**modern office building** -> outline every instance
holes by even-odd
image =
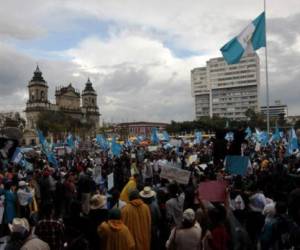
[[[274,104],[269,106],[269,114],[270,118],[277,118],[281,115],[283,115],[285,117],[289,116],[288,115],[288,106],[286,104],[282,104],[280,100],[276,100]],[[267,106],[261,106],[260,109],[262,115],[265,116],[267,115]]]
[[[196,120],[204,116],[216,116],[229,118],[233,120],[241,120],[246,118],[245,111],[250,108],[258,112],[258,102],[260,79],[259,57],[254,53],[243,57],[238,64],[228,65],[222,57],[210,59],[206,64],[206,67],[194,68],[191,73],[192,94],[195,100],[195,108]]]

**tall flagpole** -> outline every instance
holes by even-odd
[[[265,22],[265,35],[266,39],[265,50],[265,62],[266,80],[266,94],[267,118],[267,131],[269,135],[270,133],[270,122],[269,105],[269,87],[268,70],[268,58],[267,41],[267,24],[266,19],[267,21],[266,14],[266,0],[264,0],[264,4]]]

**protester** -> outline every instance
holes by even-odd
[[[64,246],[64,224],[59,220],[54,217],[54,209],[53,204],[49,203],[51,204],[45,204],[42,209],[42,216],[41,220],[39,220],[35,228],[35,234],[41,239],[46,242],[47,242],[50,247],[50,249],[62,250]]]
[[[33,191],[34,190],[29,190],[28,185],[29,184],[24,181],[20,181],[18,185],[19,187],[18,191],[17,192],[18,202],[20,206],[20,216],[25,218],[29,219],[30,215],[30,210],[29,206],[33,199],[34,194]]]
[[[182,215],[183,220],[180,227],[175,227],[171,232],[169,239],[166,243],[166,248],[169,249],[185,250],[186,249],[193,250],[197,250],[201,249],[201,244],[202,244],[201,240],[202,236],[202,230],[195,217],[195,212],[191,209],[186,209],[183,213],[183,217]]]
[[[183,192],[182,193],[177,183],[171,183],[168,187],[169,195],[170,193],[170,198],[166,203],[166,207],[167,219],[168,219],[171,226],[171,227],[175,226],[180,227],[182,222],[182,218],[184,205],[185,196]]]
[[[120,250],[118,249],[127,250],[134,250],[135,248],[135,243],[133,238],[129,230],[126,225],[122,222],[121,217],[121,213],[120,209],[116,208],[113,208],[109,213],[107,222],[103,222],[98,228],[98,234],[101,240],[102,245],[101,249],[106,250]]]
[[[13,220],[16,216],[16,205],[17,197],[14,191],[15,187],[14,187],[12,182],[11,181],[7,181],[4,185],[4,190],[1,190],[1,194],[5,195],[4,196],[4,216],[3,220],[4,224],[12,223]]]
[[[29,223],[28,222],[26,218],[15,218],[12,223],[13,224],[9,224],[9,228],[11,232],[11,236],[10,240],[7,245],[6,244],[5,250],[18,250],[16,249],[25,250],[50,250],[50,249],[49,245],[45,242],[39,239],[36,235],[32,234]]]
[[[106,196],[98,194],[94,194],[96,195],[93,195],[90,201],[90,211],[88,216],[89,222],[89,228],[90,232],[89,233],[89,237],[92,249],[99,249],[100,243],[99,237],[98,237],[97,233],[97,229],[99,225],[100,224],[105,221],[106,221],[108,217],[107,200]]]
[[[151,189],[151,187],[147,186],[139,193],[141,199],[145,202],[144,203],[148,205],[151,213],[151,249],[158,249],[159,245],[159,239],[161,220],[161,213],[156,200],[155,195],[156,197],[156,192]]]
[[[139,192],[136,190],[132,190],[129,196],[129,202],[122,210],[122,219],[134,238],[136,247],[137,250],[150,250],[151,232],[151,213],[149,208],[139,197]]]

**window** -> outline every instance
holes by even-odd
[[[45,96],[44,91],[41,91],[40,94],[42,102],[43,100],[44,102]]]

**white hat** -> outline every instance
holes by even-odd
[[[24,181],[19,181],[18,185],[19,187],[23,187],[27,185],[28,184]]]
[[[98,209],[105,208],[107,203],[107,200],[106,196],[98,194],[94,194],[96,195],[93,195],[90,201],[90,209],[93,210]]]
[[[156,192],[151,189],[151,187],[147,186],[145,186],[143,190],[140,192],[139,193],[140,197],[145,198],[150,198],[156,196]]]
[[[15,232],[24,233],[25,231],[29,232],[30,231],[30,227],[28,222],[26,218],[14,218],[12,222],[12,224],[8,224],[8,226],[11,232]]]
[[[190,222],[193,222],[195,219],[195,213],[193,209],[190,208],[186,209],[183,213],[183,220]]]

